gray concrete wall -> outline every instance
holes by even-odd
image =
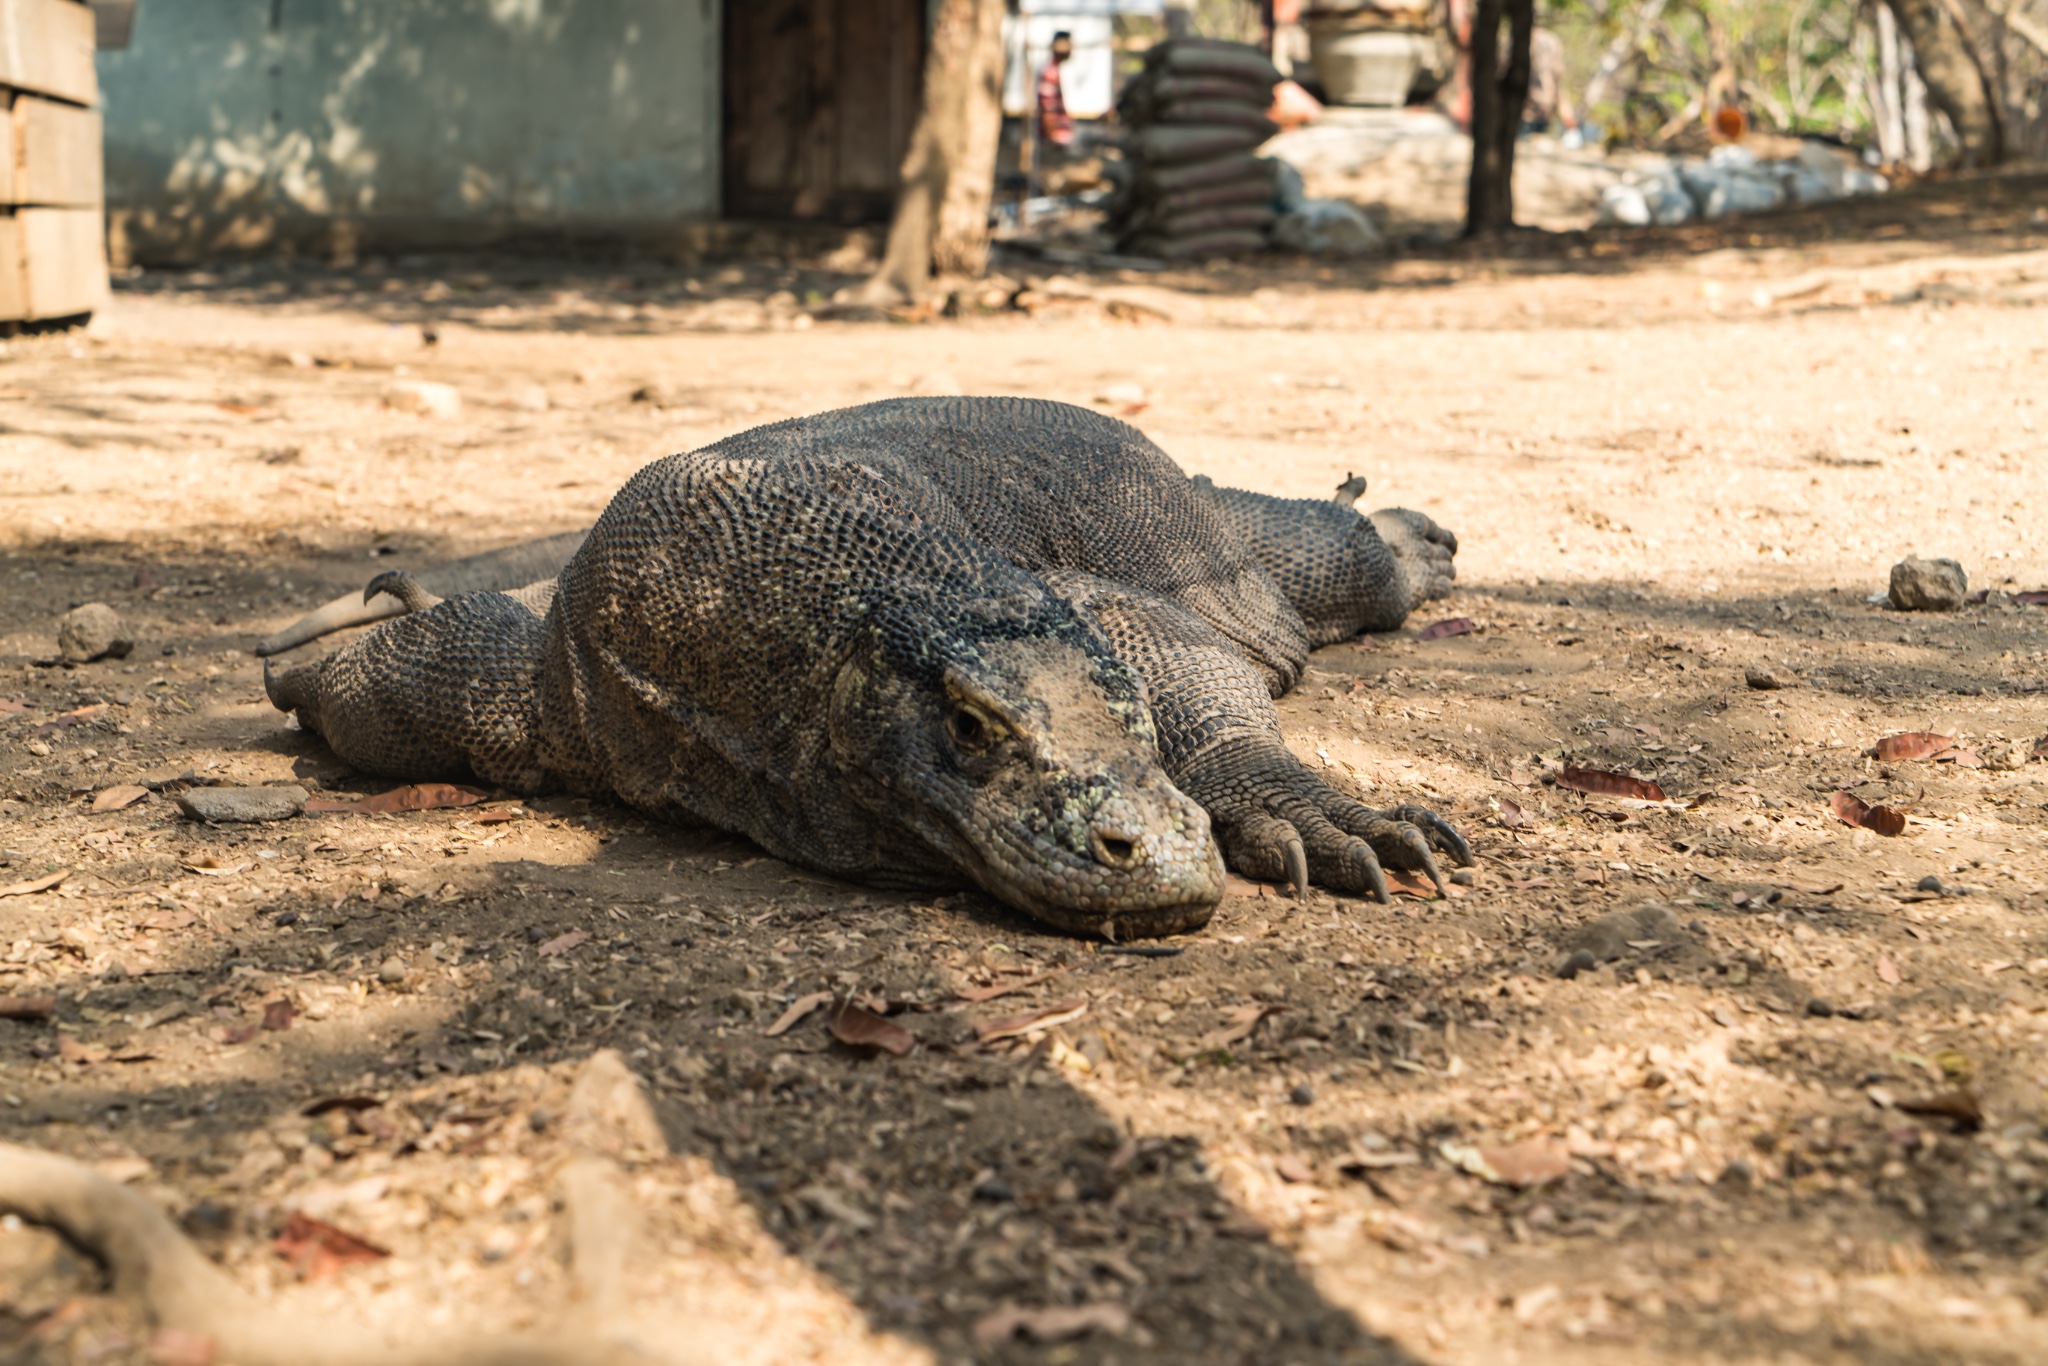
[[[719,208],[719,0],[141,0],[129,49],[101,53],[111,247],[117,262],[187,260],[229,252],[299,250],[332,256],[508,243],[620,241],[657,245],[716,215]]]

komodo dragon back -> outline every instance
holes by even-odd
[[[1413,544],[1388,546],[1366,517],[1294,516],[1289,505],[1194,482],[1136,430],[1082,409],[1026,399],[895,400],[771,425],[645,467],[616,497],[548,593],[474,592],[445,600],[390,579],[388,595],[420,606],[314,664],[272,677],[271,695],[358,767],[415,778],[463,769],[524,792],[554,785],[613,795],[645,811],[744,833],[778,856],[857,881],[896,887],[971,884],[1060,927],[1127,938],[1200,926],[1221,894],[1222,850],[1245,872],[1387,898],[1382,859],[1439,877],[1432,850],[1471,859],[1451,827],[1419,807],[1376,811],[1330,789],[1287,752],[1270,699],[1294,683],[1313,641],[1399,617],[1449,571],[1448,533],[1405,513],[1392,529]]]

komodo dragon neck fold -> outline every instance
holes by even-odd
[[[1419,600],[1448,591],[1456,540],[1419,514],[1277,500],[1192,480],[1135,429],[1080,408],[1025,399],[892,400],[762,427],[640,470],[548,582],[507,594],[380,579],[388,597],[418,606],[317,663],[270,676],[271,696],[358,768],[410,778],[469,773],[523,792],[561,785],[746,834],[780,857],[857,881],[889,885],[974,885],[1056,926],[1123,939],[1201,926],[1222,892],[1222,867],[1387,898],[1382,862],[1438,876],[1435,851],[1469,863],[1469,847],[1446,822],[1419,807],[1377,811],[1330,789],[1286,751],[1271,700],[1295,683],[1311,646],[1399,622]]]

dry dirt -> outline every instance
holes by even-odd
[[[1025,310],[962,299],[956,319],[839,320],[825,266],[671,269],[442,262],[141,277],[86,331],[12,339],[0,361],[0,699],[0,883],[70,871],[58,888],[0,898],[0,994],[55,997],[53,1021],[0,1022],[0,1137],[79,1157],[157,1200],[239,1281],[282,1307],[353,1315],[396,1337],[553,1323],[576,1293],[560,1259],[563,1095],[583,1058],[614,1047],[652,1094],[668,1140],[621,1156],[648,1228],[624,1249],[633,1292],[617,1323],[675,1361],[2016,1363],[2047,1358],[2048,816],[2048,612],[2002,595],[2048,586],[2042,491],[2048,225],[2021,207],[1959,232],[1970,199],[1928,194],[1853,241],[1779,222],[1719,236],[1600,238],[1340,269],[1285,263],[1174,275],[1016,275]],[[1480,850],[1478,885],[1457,899],[1378,905],[1238,885],[1208,929],[1141,958],[1043,931],[976,895],[912,898],[834,885],[718,834],[659,827],[607,803],[563,798],[215,829],[183,818],[167,794],[94,815],[94,795],[122,783],[226,780],[377,792],[266,706],[253,642],[368,574],[584,524],[643,461],[755,423],[904,392],[1030,393],[1125,412],[1191,470],[1261,490],[1320,497],[1353,472],[1459,531],[1461,591],[1397,633],[1323,651],[1282,714],[1296,751],[1359,790],[1452,813]],[[152,1336],[79,1259],[16,1220],[0,1226],[0,1355],[38,1363],[144,1361]],[[1957,557],[1993,600],[1950,615],[1904,615],[1867,601],[1906,552]],[[822,991],[887,1010],[918,1047],[865,1057],[830,1036],[822,1009],[771,1035],[790,1002]],[[92,599],[114,605],[137,638],[126,660],[53,667],[55,617]],[[272,1241],[298,1211],[390,1252],[301,1283]],[[1655,901],[1675,917],[1608,935],[1616,960],[1565,979],[1556,970],[1588,921]],[[1662,784],[1667,805],[1583,797],[1554,785],[1560,763],[1629,771]],[[1984,766],[1869,758],[1880,736],[1951,732]],[[1898,838],[1847,828],[1827,805],[1839,787],[1911,808]],[[455,385],[460,416],[417,417],[382,401],[403,376]],[[1415,627],[1458,615],[1477,632],[1424,642]]]

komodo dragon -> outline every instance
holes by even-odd
[[[363,596],[387,592],[407,610],[319,662],[265,675],[270,698],[361,770],[414,779],[471,774],[516,791],[605,791],[646,812],[739,831],[783,859],[872,886],[973,885],[1062,929],[1124,939],[1200,928],[1223,892],[1223,857],[1245,874],[1389,899],[1382,861],[1440,879],[1432,849],[1470,865],[1468,844],[1442,818],[1415,806],[1376,811],[1330,789],[1285,749],[1272,700],[1296,684],[1310,648],[1399,624],[1418,601],[1448,592],[1456,540],[1423,515],[1394,509],[1363,517],[1343,503],[1282,500],[1192,480],[1136,429],[1080,407],[1011,398],[897,399],[768,425],[647,465],[624,486],[553,583],[439,599],[405,574],[380,574]]]

